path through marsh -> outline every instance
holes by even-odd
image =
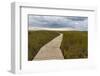
[[[42,47],[34,58],[33,60],[41,60],[54,59],[64,59],[64,57],[62,53],[60,48],[63,37],[63,34],[59,33],[61,34],[46,44]]]

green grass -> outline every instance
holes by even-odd
[[[60,33],[63,33],[63,40],[60,48],[61,48],[63,54],[65,59],[69,59],[82,58],[87,58],[88,56],[88,32],[84,31],[83,32],[81,31],[64,31]]]
[[[59,33],[51,31],[28,31],[28,59],[29,61],[33,60],[35,56],[43,45],[44,45],[50,41],[54,38],[59,35]]]
[[[35,56],[38,52],[42,46],[43,46],[50,41],[59,35],[59,33],[62,33],[63,35],[63,40],[60,47],[62,52],[65,59],[70,59],[83,58],[87,58],[88,56],[88,32],[84,31],[83,32],[81,31],[61,31],[63,32],[59,31],[55,32],[57,31],[29,31],[28,34],[28,59],[29,61],[33,60]]]

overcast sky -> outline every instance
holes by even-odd
[[[87,31],[88,27],[88,17],[73,16],[44,16],[40,15],[42,16],[38,15],[29,15],[28,20],[29,18],[28,22],[29,20],[28,24],[29,22],[29,27],[39,27],[54,28],[70,28],[77,29],[83,31]]]

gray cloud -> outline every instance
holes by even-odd
[[[88,18],[87,17],[73,16],[44,16],[40,15],[42,16],[36,15],[29,15],[29,26],[32,27],[41,27],[54,28],[63,28],[61,27],[68,28],[66,27],[71,28],[73,28],[78,29],[84,31],[86,31],[88,28]]]

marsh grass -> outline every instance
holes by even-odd
[[[29,61],[33,60],[35,56],[38,52],[40,49],[40,48],[53,39],[60,34],[52,31],[44,31],[40,30],[42,31],[28,31],[28,59]]]
[[[62,33],[63,34],[63,38],[60,48],[63,54],[65,60],[66,59],[70,59],[83,58],[87,58],[88,56],[88,32],[86,31],[44,31],[40,30],[42,31],[28,31],[28,59],[29,61],[33,60],[35,56],[38,52],[42,46],[43,46],[50,41],[59,35],[59,33]]]
[[[63,40],[61,44],[61,47],[60,47],[64,56],[65,59],[69,59],[82,58],[87,58],[88,56],[88,32],[84,31],[64,31],[60,33],[63,33]]]

